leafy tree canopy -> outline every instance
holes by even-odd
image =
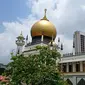
[[[23,56],[25,55],[20,55],[16,56],[18,55],[14,56],[12,53],[12,58],[10,59],[13,61],[9,63],[6,71],[5,74],[10,77],[10,85],[22,85],[22,83],[25,83],[27,85],[64,85],[64,84],[66,85],[62,79],[61,75],[60,74],[58,69],[58,65],[56,61],[59,60],[60,56],[61,56],[59,52],[56,51],[58,50],[53,49],[55,50],[50,50],[50,48],[48,47],[42,46],[44,47],[38,46],[36,47],[36,51],[40,51],[39,52],[38,54],[32,54],[28,55],[28,57]]]

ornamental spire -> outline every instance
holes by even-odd
[[[22,37],[22,30],[20,34]]]
[[[45,20],[49,21],[46,16],[47,9],[44,9],[44,17],[40,20]]]
[[[22,30],[20,34],[17,38],[18,39],[24,39],[22,40],[26,39],[23,37]]]
[[[22,32],[21,30],[20,37],[23,37],[24,39]]]
[[[46,15],[47,9],[43,10],[45,11],[45,17]]]

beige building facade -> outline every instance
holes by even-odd
[[[85,33],[84,32],[76,31],[75,33],[74,31],[73,40],[73,46],[75,49],[75,53],[84,53],[85,51]]]

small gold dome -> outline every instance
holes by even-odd
[[[47,45],[52,46],[56,47],[58,45],[54,42],[56,41],[53,41],[49,42],[50,43]]]
[[[55,39],[56,35],[56,29],[54,25],[46,18],[46,11],[45,9],[45,14],[43,18],[44,19],[42,19],[34,24],[31,29],[31,35],[32,37],[37,36],[41,36],[42,35],[46,36],[51,37],[53,36]]]

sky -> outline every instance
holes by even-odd
[[[0,0],[0,63],[2,63],[7,64],[10,60],[11,56],[10,55],[10,51],[11,53],[13,49],[15,52],[17,47],[15,43],[16,37],[20,34],[21,30],[23,32],[23,36],[26,37],[28,35],[29,42],[31,41],[30,30],[32,26],[34,23],[42,18],[44,14],[44,10],[46,7],[47,11],[47,18],[55,25],[57,32],[57,36],[55,42],[57,42],[57,38],[60,37],[61,41],[62,44],[63,42],[64,48],[63,52],[65,53],[72,52],[73,33],[78,30],[79,31],[85,32],[85,0]]]

